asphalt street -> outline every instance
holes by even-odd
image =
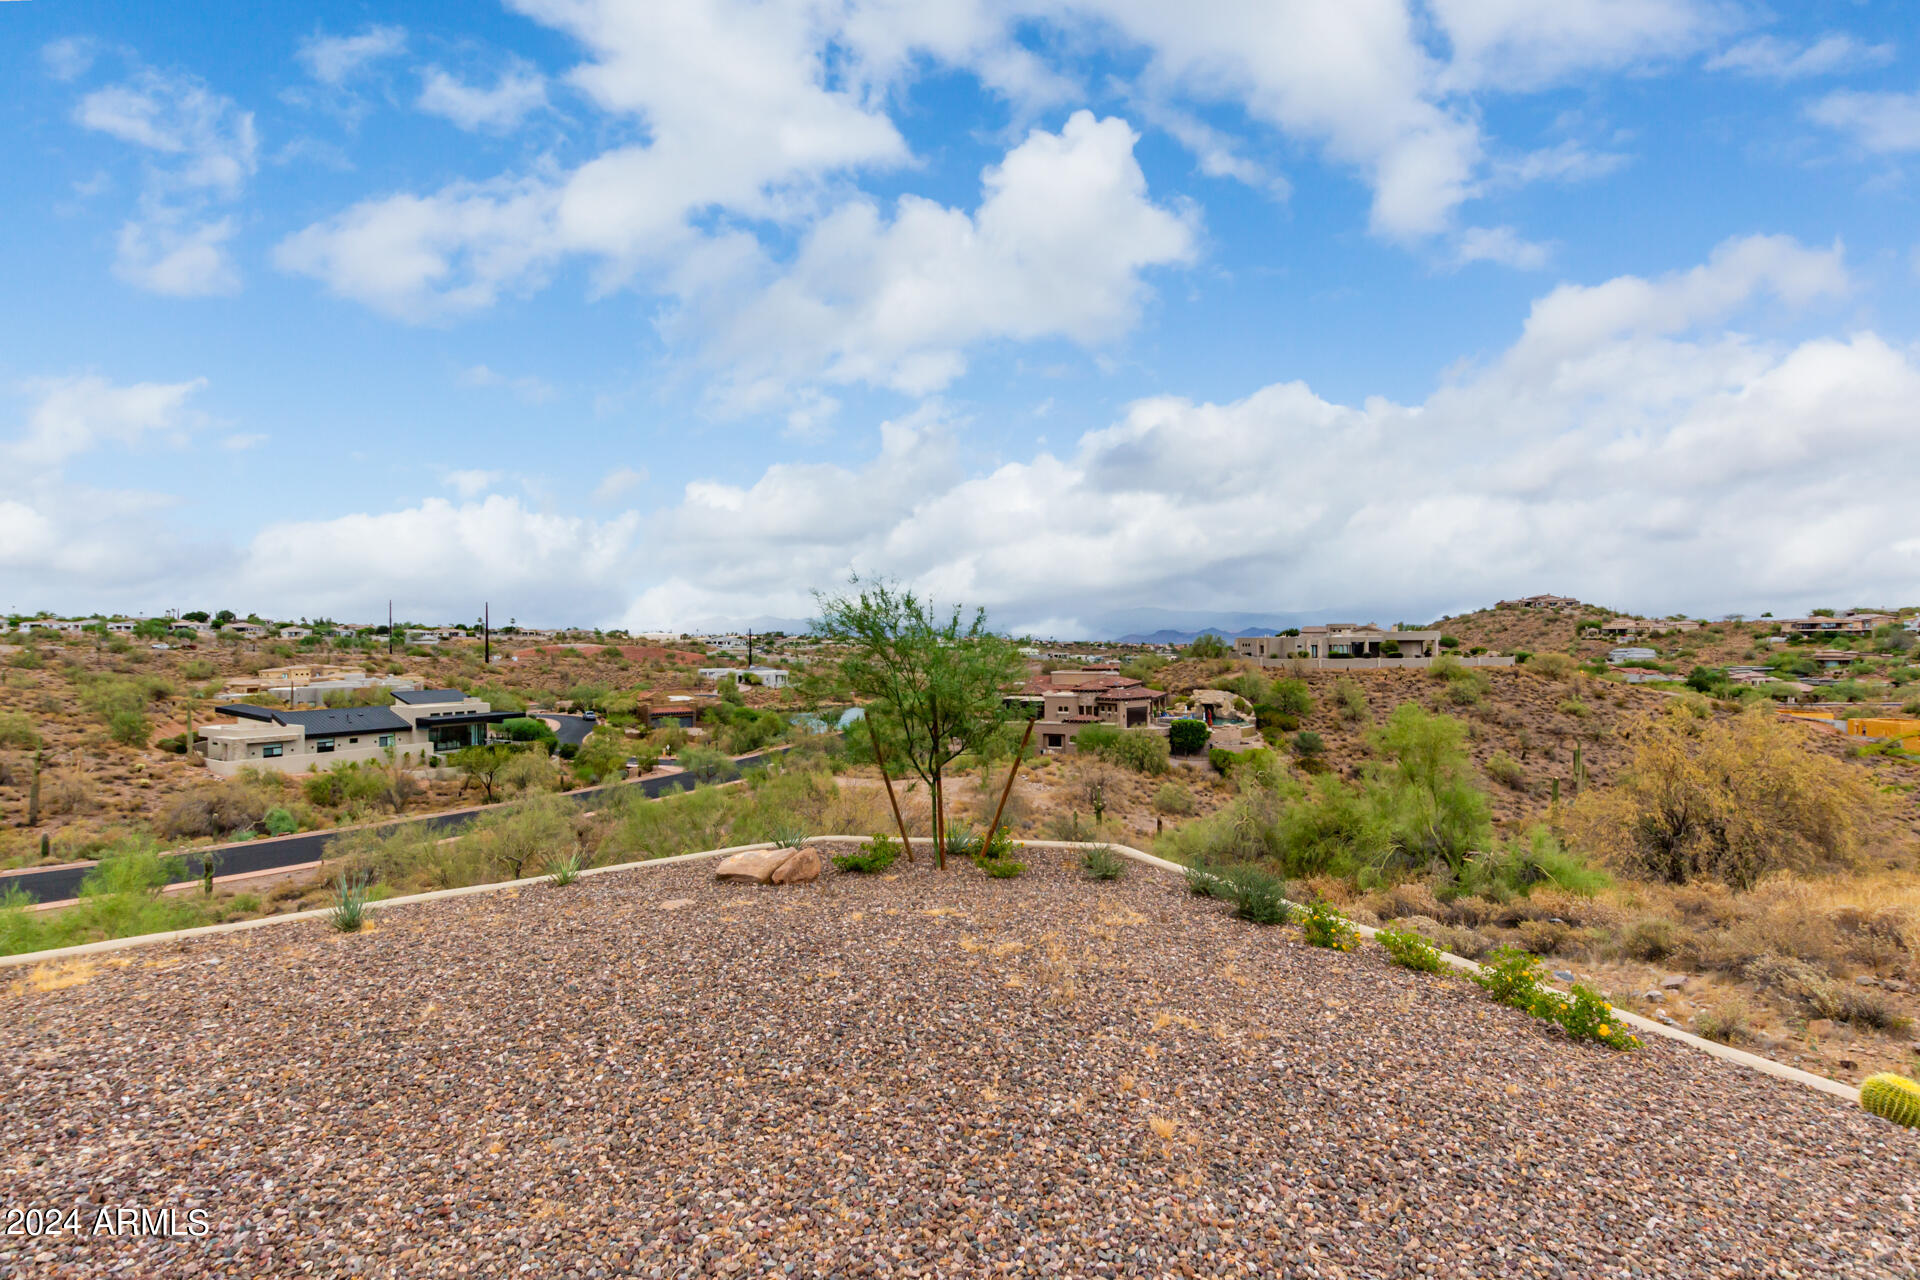
[[[202,875],[203,858],[210,854],[215,858],[214,874],[221,876],[270,870],[323,860],[328,845],[344,832],[328,830],[265,838],[209,848],[179,852],[189,880]],[[74,898],[93,863],[41,870],[28,870],[0,875],[0,893],[18,891],[41,903]],[[612,784],[565,793],[577,802],[590,807],[595,798],[622,787],[638,787],[651,798],[696,787],[693,777],[683,773]],[[421,822],[452,836],[487,810],[481,809],[397,819],[378,828],[383,833]],[[576,727],[563,724],[560,741],[582,741],[592,726],[581,717],[547,717],[577,723],[578,738],[566,737]],[[728,780],[742,769],[760,767],[778,748],[738,758]]]

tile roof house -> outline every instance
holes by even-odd
[[[1156,728],[1154,718],[1167,705],[1168,693],[1146,687],[1141,681],[1111,671],[1059,670],[1036,677],[1017,700],[1039,711],[1034,731],[1041,750],[1051,752],[1071,749],[1078,733],[1090,724],[1105,724],[1118,728]]]

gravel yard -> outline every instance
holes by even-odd
[[[964,863],[941,875],[901,863],[891,879],[836,874],[793,888],[717,885],[700,862],[392,909],[345,937],[310,921],[0,977],[5,1090],[0,1202],[12,1208],[150,1209],[207,1210],[207,1235],[0,1236],[0,1276],[881,1276],[1920,1276],[1920,1138],[1821,1095],[1656,1039],[1631,1056],[1572,1045],[1465,984],[1390,969],[1376,947],[1349,956],[1306,948],[1295,929],[1259,929],[1139,865],[1112,885],[1083,881],[1063,855],[1029,850],[1026,878],[992,881]]]

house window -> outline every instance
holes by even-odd
[[[283,744],[274,743],[261,746],[260,755],[267,758],[277,758],[283,756]]]
[[[349,745],[357,745],[359,741],[358,737],[353,737],[349,739]]]
[[[318,753],[332,753],[335,749],[335,740],[329,737],[316,739],[314,743],[314,751]]]
[[[1058,749],[1062,747],[1064,742],[1064,735],[1055,733],[1049,733],[1044,735],[1044,744],[1047,749]]]
[[[390,748],[394,746],[395,738],[393,734],[384,734],[379,736],[377,745],[381,748]]]

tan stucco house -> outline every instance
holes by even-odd
[[[490,727],[519,713],[492,710],[489,704],[455,689],[397,691],[394,706],[293,710],[238,704],[219,707],[217,711],[237,717],[233,723],[207,725],[200,742],[209,769],[224,777],[249,767],[294,772],[329,768],[340,762],[386,760],[425,762],[428,758],[486,742]]]

